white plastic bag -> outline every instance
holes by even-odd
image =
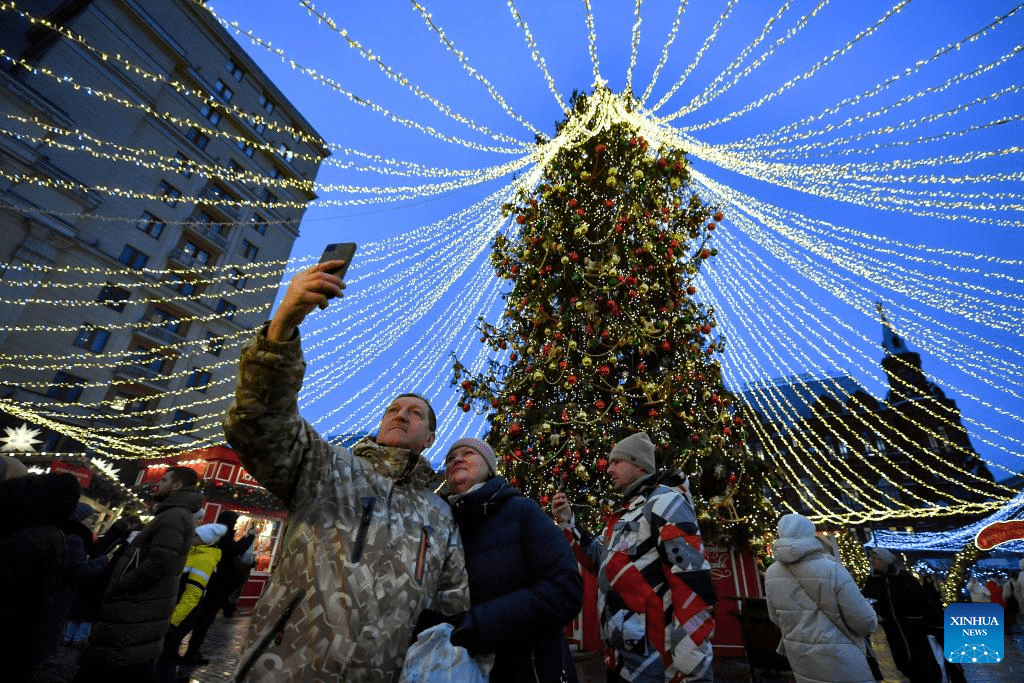
[[[466,649],[451,645],[450,638],[453,627],[445,622],[422,631],[408,650],[399,683],[487,683],[494,659],[494,654],[472,657]]]

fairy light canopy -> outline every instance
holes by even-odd
[[[495,237],[508,223],[499,210],[521,188],[535,187],[544,165],[564,146],[579,144],[601,127],[627,122],[654,145],[686,150],[700,198],[725,208],[716,264],[701,275],[701,291],[728,340],[722,362],[726,384],[755,391],[767,417],[783,425],[805,414],[816,398],[777,390],[779,377],[845,377],[881,401],[889,389],[876,302],[885,301],[885,332],[920,353],[928,378],[956,400],[972,444],[998,479],[1022,470],[1024,398],[1024,262],[1020,59],[1024,8],[1013,2],[988,3],[983,9],[949,1],[922,7],[901,0],[855,3],[806,2],[550,3],[542,7],[461,2],[359,3],[324,7],[305,0],[297,4],[236,2],[195,3],[244,47],[326,140],[317,181],[308,183],[210,164],[108,139],[94,131],[11,111],[0,112],[0,137],[109,165],[124,164],[168,174],[196,173],[278,193],[250,204],[266,210],[309,206],[289,262],[245,264],[249,286],[270,291],[315,260],[325,242],[359,241],[344,300],[309,318],[302,331],[309,368],[300,401],[307,419],[328,436],[373,432],[384,401],[410,389],[432,396],[439,418],[438,443],[487,430],[483,418],[459,410],[449,371],[452,352],[479,370],[487,360],[472,331],[477,318],[500,309],[502,287],[486,261]],[[15,54],[0,55],[9,70],[94,97],[109,111],[130,110],[289,161],[292,151],[269,145],[246,129],[217,126],[208,112],[301,138],[293,122],[225,102],[130,56],[105,52],[97,37],[32,13],[32,5],[5,1],[0,10],[47,27],[128,78],[152,80],[194,104],[186,113],[126,99],[74,74],[45,70]],[[783,463],[807,501],[834,510],[837,522],[881,519],[895,508],[908,514],[931,514],[902,480],[880,490],[845,461],[830,461],[803,482],[799,462],[820,460],[829,448],[903,458],[912,450],[896,433],[846,440],[799,435],[784,455],[765,439],[766,455]],[[219,412],[234,383],[228,373],[196,396],[185,383],[195,370],[229,368],[246,334],[225,336],[220,357],[202,353],[207,340],[183,340],[165,350],[187,360],[168,379],[166,394],[191,397],[175,427],[188,438],[175,446],[187,451],[219,443]],[[24,420],[58,429],[110,458],[152,453],[159,429],[124,433],[69,419],[57,400],[25,404],[0,397],[0,409]],[[137,206],[167,199],[148,190],[55,178],[44,173],[4,168],[2,182],[29,189],[65,188],[120,202],[124,212],[105,216],[115,230],[136,230]],[[88,306],[107,273],[25,272],[7,279],[35,284],[37,301],[23,302],[16,286],[2,291],[3,305]],[[34,369],[24,386],[45,394],[57,368],[122,368],[139,360],[124,350],[57,358],[40,354],[0,355],[0,364]],[[997,509],[1014,493],[967,479],[986,499],[963,510]],[[572,89],[590,92],[587,116],[572,117],[557,134],[552,123],[567,115]],[[239,277],[237,263],[196,271],[213,284]],[[57,323],[7,327],[7,333],[77,333]],[[930,427],[924,431],[954,449],[961,447]],[[849,402],[856,393],[837,386],[837,399]]]

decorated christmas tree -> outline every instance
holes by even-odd
[[[497,274],[511,282],[499,322],[480,321],[481,340],[496,352],[487,371],[471,374],[456,358],[454,382],[462,391],[462,409],[486,412],[491,425],[487,439],[499,457],[502,475],[545,507],[557,489],[564,489],[579,517],[596,527],[617,499],[604,472],[611,445],[633,432],[646,431],[656,445],[660,468],[678,468],[689,475],[705,535],[726,534],[732,542],[762,541],[763,527],[775,519],[763,497],[765,465],[747,454],[736,400],[723,384],[719,357],[726,347],[711,307],[702,303],[695,277],[716,255],[713,238],[724,217],[716,207],[705,205],[689,186],[689,163],[683,150],[654,147],[625,120],[610,117],[602,104],[623,99],[600,89],[591,96],[574,96],[572,113],[558,125],[555,151],[536,186],[521,189],[515,202],[504,207],[511,219],[507,230],[496,238],[491,259]]]

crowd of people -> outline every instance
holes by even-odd
[[[305,367],[297,328],[308,313],[342,294],[344,283],[330,272],[336,260],[296,274],[274,316],[242,350],[235,399],[225,419],[226,435],[250,474],[288,505],[288,523],[270,579],[252,613],[233,680],[263,683],[429,680],[449,651],[481,681],[559,683],[577,680],[564,628],[579,614],[584,597],[580,567],[597,576],[597,609],[610,683],[682,683],[711,682],[716,597],[687,479],[677,470],[657,470],[653,441],[643,432],[627,435],[609,449],[607,473],[621,499],[600,534],[591,533],[576,517],[565,492],[552,497],[550,515],[498,474],[495,453],[483,439],[461,437],[445,449],[443,487],[424,453],[435,441],[436,416],[426,397],[404,392],[385,405],[378,431],[347,448],[322,438],[298,413],[297,398]],[[202,643],[217,612],[230,611],[232,595],[246,578],[243,559],[255,536],[236,532],[237,513],[223,511],[213,523],[201,524],[203,503],[194,469],[171,466],[156,486],[152,521],[123,517],[95,541],[87,523],[94,511],[81,501],[78,481],[69,474],[28,475],[19,460],[0,457],[0,580],[10,589],[0,627],[0,654],[7,665],[3,680],[28,683],[43,672],[61,643],[83,646],[73,683],[176,683],[180,664],[203,664]],[[835,546],[823,541],[809,518],[790,513],[781,518],[764,584],[769,615],[781,632],[780,646],[798,681],[865,683],[881,679],[868,637],[881,625],[896,665],[913,683],[943,680],[942,664],[933,650],[942,637],[941,605],[888,549],[870,549],[871,574],[862,591],[843,565]],[[1001,600],[1010,614],[1024,595],[1020,574],[1001,584],[969,586],[972,599]],[[414,644],[441,643],[424,657]],[[952,681],[964,680],[954,666],[945,671]]]

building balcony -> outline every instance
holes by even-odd
[[[213,226],[202,222],[194,221],[185,223],[185,227],[189,230],[199,235],[222,251],[226,251],[228,246],[228,239],[217,231]]]
[[[167,388],[169,382],[168,378],[149,368],[137,365],[127,365],[114,368],[113,372],[114,376],[122,379],[137,380],[162,390]]]
[[[179,344],[185,341],[185,337],[162,327],[149,326],[145,327],[136,328],[135,332],[140,335],[158,343],[162,346]],[[146,323],[151,322],[143,318],[140,322]]]

